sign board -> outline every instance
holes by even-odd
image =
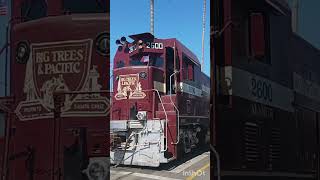
[[[219,76],[219,90],[220,94],[237,96],[248,100],[266,105],[288,111],[293,112],[293,108],[292,103],[294,99],[294,95],[293,91],[289,88],[282,85],[278,83],[250,72],[237,68],[230,66],[229,66],[219,68],[220,73]]]
[[[100,75],[97,70],[97,66],[91,64],[92,40],[90,39],[85,39],[84,40],[55,42],[31,44],[31,54],[27,63],[26,68],[24,87],[23,91],[25,95],[25,100],[19,103],[15,111],[20,120],[29,120],[45,118],[53,118],[53,108],[54,110],[53,94],[58,91],[61,92],[72,92],[76,91],[87,92],[92,91],[99,92],[102,86],[98,82]],[[110,108],[110,103],[107,97],[96,94],[92,95],[84,94],[66,94],[64,99],[63,106],[61,110],[61,117],[80,116],[106,116]]]
[[[128,99],[141,99],[145,98],[146,94],[142,90],[141,83],[139,80],[139,74],[127,74],[125,75],[119,75],[117,87],[117,92],[115,95],[115,99],[117,100]]]

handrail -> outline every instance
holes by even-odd
[[[9,43],[6,42],[3,46],[3,48],[2,46],[0,50],[0,54],[1,56],[4,51],[5,50],[8,48],[9,44]]]
[[[10,138],[9,133],[10,135],[11,125],[11,121],[13,113],[13,108],[11,103],[9,110],[8,108],[6,114],[5,132],[5,145],[3,157],[4,163],[3,161],[2,167],[3,173],[0,178],[0,179],[3,178],[3,180],[5,180],[7,179],[8,167],[9,155],[8,157],[9,151],[9,147],[10,143],[9,142]],[[1,97],[0,99],[2,99],[3,98],[8,100],[9,102],[14,103],[15,99],[15,97],[11,96],[7,97]]]
[[[172,142],[172,144],[176,144],[175,145],[179,143],[180,141],[180,120],[179,111],[172,99],[172,78],[175,74],[179,73],[179,71],[175,71],[174,73],[170,75],[170,100],[172,104],[177,112],[177,140],[176,142]]]
[[[210,146],[211,151],[213,151],[215,158],[216,156],[217,166],[217,180],[220,180],[221,179],[221,175],[220,162],[220,156],[216,149],[215,148],[211,143]]]
[[[162,101],[161,98],[159,91],[156,89],[151,89],[147,90],[141,90],[144,91],[155,91],[157,94],[160,101],[162,107],[164,111],[166,119],[166,136],[165,134],[166,140],[166,145],[165,149],[164,149],[159,152],[164,152],[168,150],[168,137],[167,139],[168,133],[168,117]],[[160,122],[161,124],[161,119]]]

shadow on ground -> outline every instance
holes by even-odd
[[[193,152],[188,154],[184,155],[182,159],[177,160],[173,160],[172,162],[166,164],[162,164],[158,167],[154,167],[136,166],[131,166],[119,165],[118,168],[122,168],[129,167],[135,169],[153,170],[156,171],[169,171],[182,164],[183,164],[188,161],[195,157],[204,153],[210,151],[209,145],[208,147],[204,147]],[[111,167],[115,168],[114,165],[111,165]]]

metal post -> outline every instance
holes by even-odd
[[[317,157],[316,160],[316,180],[320,180],[320,150],[319,152],[320,148],[320,138],[319,140],[320,134],[319,127],[320,113],[316,113],[316,152],[317,150],[316,157]]]
[[[3,160],[4,160],[3,165],[3,174],[2,176],[3,180],[6,180],[7,178],[8,173],[9,173],[8,165],[9,147],[9,142],[11,134],[11,128],[10,124],[11,126],[11,122],[10,120],[12,115],[11,112],[7,112],[6,116],[5,117],[6,120],[5,125],[6,126],[5,133],[5,148]]]
[[[202,55],[201,59],[202,57],[202,61],[201,68],[203,72],[204,64],[204,45],[205,35],[206,19],[206,0],[204,0],[203,5],[203,22],[202,37]]]
[[[54,110],[53,129],[53,155],[52,170],[53,168],[52,180],[60,180],[61,178],[60,158],[60,144],[61,124],[61,109],[63,105],[64,99],[64,94],[60,93],[55,93],[53,97],[54,101],[54,107],[53,112]],[[58,176],[57,177],[57,178],[54,177]]]
[[[296,33],[298,32],[299,15],[299,1],[297,0],[293,0],[292,13],[292,31]]]
[[[150,30],[150,32],[153,36],[154,34],[154,0],[150,0],[150,27],[151,25]]]
[[[7,90],[8,88],[8,48],[11,46],[7,46],[6,48],[5,61],[5,87],[4,96],[7,96],[8,94]],[[9,37],[9,23],[6,28],[6,43],[8,44],[9,39],[8,35]]]
[[[3,162],[2,166],[3,172],[0,177],[1,180],[7,180],[8,175],[9,171],[8,167],[9,155],[9,148],[10,144],[9,144],[11,136],[12,136],[11,131],[11,120],[13,116],[13,111],[12,113],[14,100],[13,97],[6,97],[3,102],[3,108],[5,108],[1,110],[5,113],[5,120],[6,118],[5,125],[5,144],[3,158]],[[0,103],[2,103],[1,101]]]

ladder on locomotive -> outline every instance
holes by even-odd
[[[176,119],[176,123],[177,133],[176,140],[175,142],[171,142],[171,144],[178,144],[180,140],[180,114],[179,110],[176,105],[177,101],[176,98],[176,94],[172,94],[173,89],[172,88],[172,79],[174,76],[174,75],[179,73],[179,71],[176,71],[170,75],[169,91],[169,95],[164,95],[160,97],[159,92],[158,94],[157,92],[160,103],[158,103],[158,110],[156,113],[157,120],[161,120],[161,119],[165,114],[166,125],[166,129],[168,129],[168,124],[169,120],[168,117],[171,116],[177,116],[173,119]],[[165,137],[168,142],[168,134],[166,131],[165,136]]]

